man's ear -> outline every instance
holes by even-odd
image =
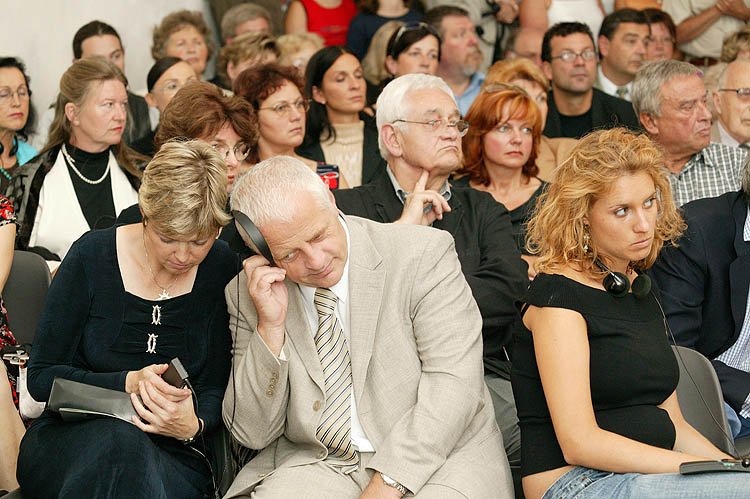
[[[607,37],[603,36],[599,36],[598,41],[598,47],[602,58],[607,57],[609,51],[609,47],[610,41]]]
[[[657,136],[659,132],[659,128],[655,118],[649,113],[641,112],[639,115],[639,119],[644,128],[650,136]]]
[[[553,76],[550,62],[544,61],[542,64],[542,70],[546,78],[551,81],[553,80]]]
[[[313,85],[312,90],[312,96],[313,100],[321,104],[321,105],[325,105],[326,104],[326,100],[325,96],[323,92],[319,87]]]
[[[716,113],[716,115],[720,117],[722,113],[721,114],[722,109],[721,104],[721,97],[719,92],[715,90],[712,93],[712,99]]]
[[[387,150],[389,155],[393,157],[401,157],[403,154],[403,149],[399,137],[399,132],[396,126],[390,123],[386,123],[381,127],[380,134],[381,139]]]

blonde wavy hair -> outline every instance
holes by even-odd
[[[207,143],[199,140],[181,141],[174,140],[163,144],[144,171],[138,195],[144,222],[153,223],[157,231],[166,237],[208,237],[215,236],[220,228],[232,221],[226,210],[228,196],[226,191],[227,181],[227,170],[224,162],[216,151]]]
[[[674,203],[662,152],[646,135],[636,134],[623,128],[592,132],[580,140],[567,160],[557,168],[554,180],[550,187],[538,200],[535,214],[528,224],[527,247],[531,253],[540,256],[535,265],[537,272],[549,272],[565,267],[573,267],[598,276],[603,274],[593,263],[597,256],[596,248],[590,248],[588,252],[584,251],[585,217],[589,214],[593,203],[609,192],[612,185],[623,176],[646,172],[653,180],[657,193],[658,212],[653,243],[650,251],[644,259],[631,263],[632,269],[645,270],[653,264],[665,242],[675,245],[677,239],[685,229],[685,225]]]

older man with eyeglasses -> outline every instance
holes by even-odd
[[[718,88],[714,90],[712,97],[718,117],[713,123],[711,133],[711,141],[720,143],[734,147],[750,148],[750,61],[736,60],[724,68],[719,76]]]
[[[577,139],[593,130],[623,126],[636,130],[641,129],[632,107],[625,101],[609,95],[594,87],[597,75],[597,55],[592,33],[586,24],[575,22],[555,24],[544,35],[541,55],[544,73],[552,82],[552,89],[548,99],[549,109],[543,134],[550,138],[565,137]]]
[[[463,158],[461,139],[468,129],[468,123],[462,120],[453,94],[447,84],[438,77],[421,74],[409,74],[397,78],[385,87],[378,100],[377,122],[380,152],[388,164],[386,171],[371,183],[352,189],[334,192],[337,205],[344,213],[386,223],[390,222],[425,225],[447,231],[453,235],[456,250],[461,266],[482,315],[483,327],[485,379],[492,395],[496,418],[503,435],[506,452],[511,463],[520,457],[520,437],[509,378],[510,359],[505,347],[509,344],[512,326],[516,313],[514,302],[522,296],[527,285],[527,269],[513,241],[510,219],[507,209],[486,193],[450,185],[449,176],[461,166]]]

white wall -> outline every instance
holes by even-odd
[[[27,71],[32,80],[33,102],[39,115],[53,102],[58,90],[59,78],[72,61],[72,38],[79,27],[96,18],[111,25],[118,31],[125,47],[126,55],[125,67],[131,90],[137,93],[145,93],[147,73],[154,61],[150,54],[153,27],[157,25],[167,13],[184,8],[202,11],[209,25],[213,28],[213,22],[207,2],[202,0],[0,0],[0,56],[19,56],[27,66]],[[213,74],[213,68],[208,68],[207,73]]]

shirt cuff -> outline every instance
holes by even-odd
[[[260,335],[258,335],[261,342],[265,347],[271,356],[273,356],[279,366],[281,361],[287,361],[288,357],[286,351],[287,346],[286,337],[281,350],[278,356],[273,353]]]

